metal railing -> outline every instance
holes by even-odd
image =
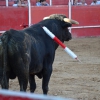
[[[100,27],[100,25],[95,25],[91,26],[80,26],[74,27],[70,27],[69,30],[71,33],[71,29],[75,29],[84,28],[96,28]],[[71,14],[72,16],[71,12],[72,14],[71,7],[73,3],[73,0],[69,0],[69,4],[68,2],[69,6],[69,19],[71,19]]]
[[[52,6],[52,0],[50,0],[50,6]]]
[[[8,0],[6,0],[6,5],[8,8]]]
[[[29,23],[28,23],[30,27],[31,25],[31,4],[30,0],[28,0],[28,9],[29,9],[28,13],[29,19]]]
[[[28,11],[29,21],[28,25],[29,24],[30,27],[31,23],[31,4],[30,0],[28,0]],[[6,5],[8,8],[8,0],[6,0]]]

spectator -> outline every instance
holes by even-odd
[[[17,1],[14,1],[14,2],[13,6],[16,7],[17,7]]]
[[[73,6],[74,5],[79,5],[79,4],[78,0],[74,0]]]
[[[86,1],[85,0],[81,0],[79,4],[80,5],[87,5]]]
[[[93,1],[91,4],[92,5],[100,5],[100,1],[94,0]]]
[[[45,1],[47,0],[40,0],[41,6],[49,6],[49,4]]]
[[[36,0],[36,6],[41,6],[40,0]]]
[[[27,5],[26,1],[22,0],[18,0],[20,1],[14,1],[14,2],[13,6],[16,7],[23,7],[27,6]]]
[[[25,0],[19,0],[17,4],[18,7],[23,7],[27,6],[27,2],[26,4]]]

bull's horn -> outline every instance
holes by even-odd
[[[67,18],[64,18],[64,21],[72,24],[78,24],[80,23],[74,20],[71,20]]]
[[[43,20],[49,19],[49,17],[44,17]]]

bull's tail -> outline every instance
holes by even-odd
[[[3,63],[2,62],[3,66],[3,76],[1,84],[2,88],[7,89],[8,89],[8,85],[7,82],[8,84],[7,79],[7,74],[6,76],[7,72],[6,74],[8,68],[7,67],[7,45],[9,33],[9,31],[7,31],[4,33],[3,34],[1,37],[2,44],[3,48],[2,46],[3,50],[3,54],[1,55],[3,55],[2,59]]]

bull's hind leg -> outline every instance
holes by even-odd
[[[12,62],[12,65],[14,72],[18,78],[19,83],[20,87],[20,91],[26,91],[28,83],[29,75],[29,61],[28,63],[26,62],[18,55],[20,57],[16,57],[14,58],[9,60],[12,60],[13,64]]]
[[[29,63],[23,62],[23,60],[21,60],[16,64],[18,64],[16,68],[17,68],[16,71],[17,69],[16,74],[17,74],[20,87],[20,91],[26,91],[28,83],[29,75]],[[20,57],[20,59],[21,59],[21,58]]]
[[[35,75],[31,75],[30,73],[29,78],[30,88],[30,92],[34,92],[36,88]]]
[[[20,91],[26,91],[28,83],[28,76],[27,76],[23,74],[21,77],[19,75],[18,78],[20,87]]]

